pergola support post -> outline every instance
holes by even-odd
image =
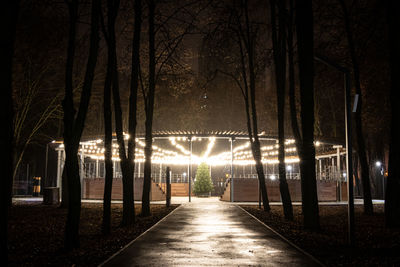
[[[192,137],[189,137],[190,154],[189,167],[189,172],[188,176],[189,180],[189,202],[191,202],[191,189],[192,173]]]
[[[96,159],[96,173],[95,171],[96,175],[96,178],[99,178],[99,161],[100,160]]]
[[[337,147],[337,166],[338,178],[337,182],[338,194],[338,200],[341,201],[342,201],[342,195],[341,182],[340,177],[341,179],[341,166],[340,153],[340,149],[341,148]]]
[[[234,202],[234,189],[233,172],[233,156],[234,158],[233,151],[233,143],[234,139],[232,136],[230,139],[231,158],[231,162],[230,175],[231,180],[230,187],[230,196],[231,202]]]
[[[322,180],[322,159],[318,159],[319,165],[319,172],[320,180]]]
[[[81,153],[80,158],[81,158],[80,171],[80,176],[81,192],[81,199],[83,196],[83,192],[84,188],[83,184],[84,168],[84,147],[86,146],[82,145]]]
[[[56,187],[60,187],[61,189],[61,152],[63,151],[59,150],[57,152],[57,182]]]
[[[62,178],[63,168],[64,154],[64,150],[60,148],[57,149],[57,174],[56,187],[60,188],[59,189],[59,198],[61,202],[62,196]]]
[[[159,183],[161,186],[162,180],[162,163],[160,163],[160,167],[159,172],[160,176],[159,179]]]
[[[171,173],[170,168],[168,165],[166,168],[166,207],[169,207],[171,202]]]

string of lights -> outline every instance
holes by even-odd
[[[179,136],[168,138],[170,145],[175,148],[175,151],[162,148],[153,144],[152,147],[153,151],[151,159],[153,163],[158,163],[176,165],[187,165],[191,163],[197,165],[203,162],[211,166],[217,166],[230,165],[232,153],[233,155],[233,164],[242,166],[245,165],[255,165],[249,141],[237,146],[232,151],[224,151],[216,154],[212,154],[213,149],[216,141],[216,137],[191,137]],[[99,139],[80,142],[79,153],[87,157],[97,160],[104,160],[104,151],[103,140]],[[261,146],[262,164],[279,164],[278,158],[277,160],[279,143]],[[285,163],[294,163],[299,162],[294,139],[287,139],[285,142]],[[208,144],[202,156],[195,153],[191,153],[186,147],[189,140],[196,142],[201,142],[208,139]],[[137,147],[135,149],[135,162],[140,163],[145,161],[144,149],[146,145],[141,139],[136,138]],[[112,161],[120,161],[118,147],[120,146],[116,143],[112,143]],[[317,148],[322,143],[316,140],[315,145]],[[125,140],[130,139],[129,135],[125,134]],[[61,143],[58,148],[63,149],[64,145]]]

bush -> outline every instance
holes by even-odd
[[[196,175],[196,179],[194,185],[193,192],[197,195],[203,195],[207,194],[213,189],[213,185],[209,171],[209,166],[205,163],[201,163],[197,169]]]

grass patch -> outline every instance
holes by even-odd
[[[112,204],[112,227],[111,234],[106,236],[101,234],[102,212],[102,204],[98,203],[82,203],[82,207],[80,225],[80,248],[69,252],[64,251],[63,247],[64,237],[64,232],[67,210],[58,208],[54,206],[48,206],[40,204],[15,204],[11,207],[10,212],[8,236],[9,236],[9,266],[70,266],[74,265],[79,266],[96,266],[104,261],[176,208],[179,205],[171,205],[170,209],[163,205],[151,205],[151,216],[147,217],[136,216],[136,224],[132,227],[119,227],[122,217],[122,204]],[[139,214],[142,206],[138,205],[135,208],[136,214]]]
[[[241,206],[247,211],[269,226],[289,240],[315,257],[328,266],[400,266],[400,229],[389,229],[384,227],[384,220],[383,205],[374,205],[375,214],[371,216],[364,215],[362,205],[356,205],[355,210],[356,248],[350,248],[347,244],[347,206],[341,206],[337,205],[327,206],[319,206],[321,230],[317,231],[311,231],[305,230],[302,226],[302,221],[301,206],[294,206],[294,221],[286,221],[283,216],[282,206],[271,206],[271,212],[267,213],[255,206]]]

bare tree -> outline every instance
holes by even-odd
[[[132,49],[131,76],[130,90],[129,107],[129,118],[128,133],[130,138],[128,140],[128,160],[129,178],[131,181],[134,175],[134,166],[136,142],[135,141],[137,121],[137,109],[139,80],[140,58],[140,44],[142,25],[142,0],[135,0],[134,7],[135,16]],[[133,213],[134,216],[134,196],[132,196],[132,201],[133,211],[128,211]],[[134,182],[132,181],[132,193],[134,189]],[[130,196],[126,196],[130,200]],[[133,221],[135,219],[133,216]]]
[[[69,196],[68,211],[65,232],[65,246],[68,250],[79,247],[79,227],[81,204],[81,188],[78,161],[77,157],[80,139],[84,128],[86,116],[89,104],[95,68],[96,66],[99,47],[99,16],[101,9],[100,0],[93,0],[91,7],[91,24],[89,53],[86,67],[86,71],[82,88],[78,112],[76,113],[74,108],[73,93],[73,69],[75,53],[75,47],[77,27],[79,0],[71,0],[66,2],[69,12],[70,23],[67,56],[65,80],[65,96],[63,101],[64,117],[64,141],[66,158],[65,165],[68,179],[68,192]]]
[[[112,119],[111,96],[111,90],[112,82],[114,78],[115,53],[112,49],[116,47],[115,40],[115,23],[118,11],[119,1],[108,0],[107,3],[107,30],[105,27],[103,17],[101,15],[101,21],[102,29],[107,45],[107,56],[108,60],[107,65],[106,75],[104,83],[103,109],[104,123],[104,151],[105,173],[104,193],[103,202],[103,213],[102,230],[103,234],[109,234],[111,229],[111,205],[112,189],[113,175],[112,152]],[[114,44],[109,43],[114,41]]]
[[[155,30],[154,28],[155,4],[154,0],[149,0],[149,12],[148,16],[149,30],[149,77],[148,84],[149,88],[147,94],[144,94],[145,102],[145,112],[146,116],[145,127],[145,148],[144,150],[145,154],[144,175],[143,192],[142,199],[142,215],[146,216],[150,215],[150,197],[151,175],[151,167],[152,145],[152,133],[153,117],[154,103],[155,89],[156,83],[155,70],[156,66],[155,47]]]
[[[37,75],[32,74],[32,68],[30,62],[26,68],[26,72],[24,80],[22,84],[18,84],[14,89],[15,99],[14,137],[14,168],[13,177],[15,180],[15,177],[27,147],[28,147],[44,125],[51,119],[61,117],[61,93],[53,90],[45,90],[42,86],[42,81],[48,70],[48,66],[44,67]]]
[[[289,220],[293,220],[293,211],[291,199],[286,178],[285,157],[285,144],[284,121],[285,102],[286,80],[286,63],[287,59],[286,54],[286,48],[287,44],[286,37],[287,10],[284,1],[278,1],[278,3],[274,0],[270,0],[271,21],[272,31],[272,39],[275,71],[278,111],[278,130],[279,150],[278,154],[279,164],[279,174],[280,188],[285,218]],[[278,5],[278,20],[276,17],[276,5]],[[279,24],[277,26],[277,20]]]
[[[318,229],[320,225],[319,222],[319,214],[317,190],[316,180],[315,165],[314,128],[314,66],[313,21],[312,4],[312,0],[303,0],[301,1],[296,1],[296,17],[295,21],[297,33],[297,43],[300,92],[301,112],[301,138],[299,129],[297,126],[297,119],[294,102],[294,73],[293,54],[289,54],[289,61],[291,65],[289,73],[291,82],[290,88],[291,102],[291,112],[293,131],[298,147],[298,153],[300,157],[300,168],[302,196],[302,206],[304,226],[310,229]],[[292,47],[292,37],[289,37],[289,51]],[[289,35],[294,34],[289,31]]]
[[[129,124],[128,137],[128,151],[126,151],[125,142],[123,131],[122,111],[119,90],[119,85],[116,48],[115,27],[115,18],[118,11],[119,1],[111,1],[108,5],[108,9],[111,14],[113,22],[109,23],[107,39],[109,50],[110,63],[112,64],[112,86],[114,105],[117,140],[119,148],[119,156],[121,160],[121,165],[123,184],[123,216],[121,224],[124,226],[132,225],[135,220],[134,191],[134,186],[133,177],[134,173],[135,145],[136,126],[137,122],[136,116],[137,108],[137,93],[139,77],[140,45],[141,24],[142,20],[141,15],[142,10],[141,1],[136,0],[134,5],[135,17],[135,21],[132,48],[132,60],[131,81],[128,118]],[[111,199],[111,192],[109,195],[109,199]]]
[[[256,169],[259,181],[259,186],[261,191],[264,210],[269,211],[270,209],[268,197],[265,184],[265,177],[263,167],[261,160],[261,154],[260,143],[258,135],[258,131],[257,112],[255,98],[256,100],[256,83],[255,78],[254,55],[254,48],[253,37],[251,34],[248,6],[248,0],[243,0],[242,4],[244,8],[245,22],[245,32],[239,31],[239,35],[242,39],[239,44],[241,52],[243,75],[246,91],[245,95],[246,102],[250,102],[251,118],[251,122],[249,119],[249,110],[246,111],[248,119],[248,125],[249,141],[250,139],[253,157],[256,163]],[[243,54],[242,43],[243,41],[246,51],[248,63],[249,79],[249,85],[247,82],[244,59]],[[250,89],[250,98],[249,100],[248,93]],[[247,107],[250,104],[246,104]]]
[[[350,23],[350,20],[347,8],[345,3],[343,0],[339,0],[343,13],[345,23],[345,27],[349,51],[352,63],[354,84],[356,90],[356,94],[359,94],[357,109],[355,115],[355,127],[357,144],[360,163],[361,169],[361,177],[363,189],[364,205],[364,214],[372,214],[373,210],[370,179],[370,173],[366,150],[365,140],[363,135],[362,114],[362,95],[360,79],[360,71],[355,48],[353,35]]]
[[[225,17],[217,24],[216,29],[211,32],[210,37],[218,39],[222,37],[222,41],[217,39],[217,44],[224,44],[217,53],[221,53],[227,65],[231,65],[234,70],[228,71],[217,68],[217,71],[231,78],[239,88],[244,102],[246,119],[246,126],[249,137],[253,157],[255,161],[264,210],[269,211],[270,209],[262,161],[262,157],[258,132],[258,121],[256,101],[256,78],[257,71],[264,69],[264,65],[261,66],[257,61],[261,61],[265,64],[265,58],[256,53],[257,36],[260,39],[260,27],[261,23],[249,20],[248,0],[240,0],[238,6],[226,5],[222,6],[221,11],[226,14],[227,21],[224,21]],[[232,51],[228,50],[227,47],[231,48],[232,45]]]
[[[173,70],[181,66],[178,59],[174,57],[184,38],[192,29],[195,21],[200,13],[208,5],[205,5],[201,8],[195,8],[196,1],[184,1],[177,6],[173,5],[169,7],[172,11],[170,15],[165,16],[159,15],[162,21],[157,21],[157,25],[155,24],[156,14],[156,4],[154,0],[150,0],[148,4],[148,69],[147,84],[145,85],[143,81],[143,77],[144,70],[140,68],[140,85],[144,99],[145,119],[145,148],[144,179],[142,199],[142,215],[146,216],[150,215],[150,199],[151,177],[151,163],[153,136],[152,137],[155,95],[156,87],[163,72],[167,72],[167,67]],[[164,10],[168,7],[164,6],[159,8]],[[160,34],[161,37],[157,38]]]

